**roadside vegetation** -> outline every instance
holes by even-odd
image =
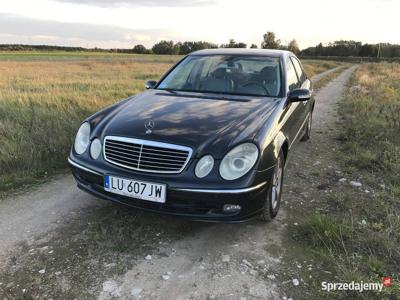
[[[329,251],[340,258],[337,262],[340,271],[345,275],[351,275],[365,280],[370,280],[375,277],[391,276],[395,283],[388,294],[399,299],[400,294],[399,276],[400,272],[400,138],[400,64],[396,63],[363,64],[356,70],[346,97],[340,106],[340,114],[343,118],[338,140],[343,141],[343,155],[340,155],[346,174],[361,175],[365,185],[364,192],[368,191],[373,194],[372,201],[346,193],[337,199],[343,211],[333,215],[324,221],[335,222],[332,231],[339,230],[343,233],[341,237],[337,235],[332,236]],[[326,242],[324,238],[317,238],[317,241]],[[344,261],[341,265],[342,256]]]
[[[96,53],[38,52],[0,52],[0,134],[1,138],[0,149],[0,195],[7,191],[42,179],[67,168],[66,159],[76,131],[83,119],[102,108],[128,96],[143,91],[146,80],[159,78],[180,56],[139,55]],[[311,74],[329,69],[338,63],[332,62],[305,61],[305,66],[309,69]]]
[[[292,259],[313,262],[312,270],[317,266],[320,275],[309,276],[309,271],[302,269],[295,275],[305,278],[303,285],[309,287],[296,296],[307,294],[321,298],[340,299],[400,299],[399,273],[400,269],[400,120],[400,64],[394,63],[361,64],[354,73],[346,93],[339,105],[340,120],[335,127],[323,130],[316,127],[313,140],[315,149],[312,153],[314,162],[308,162],[302,173],[297,175],[301,185],[302,177],[310,186],[307,197],[294,204],[289,210],[290,220],[297,226],[290,226],[294,242]],[[383,292],[371,291],[332,291],[328,293],[321,290],[321,282],[362,282],[381,283],[384,276],[389,276],[393,281],[392,286],[383,288]],[[324,135],[325,145],[320,145],[320,133]],[[306,199],[312,199],[313,203],[308,203]],[[327,144],[327,138],[332,142]]]

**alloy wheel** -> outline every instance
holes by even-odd
[[[281,190],[282,180],[283,168],[281,159],[277,159],[277,164],[275,168],[272,180],[271,197],[271,201],[272,209],[275,210],[279,202]]]

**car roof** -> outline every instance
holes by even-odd
[[[236,48],[220,48],[216,49],[206,49],[193,52],[189,55],[203,56],[212,55],[245,55],[277,57],[283,58],[289,55],[294,55],[292,52],[284,50],[264,49],[256,49]]]

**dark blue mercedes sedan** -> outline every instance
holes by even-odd
[[[215,49],[198,51],[186,56],[174,66],[158,81],[148,81],[145,92],[128,98],[102,110],[86,119],[80,126],[68,160],[79,188],[104,199],[144,210],[188,217],[196,220],[236,222],[259,216],[262,220],[269,221],[277,215],[282,197],[282,186],[285,166],[291,149],[299,139],[309,139],[314,105],[312,85],[297,57],[289,51],[246,49]]]

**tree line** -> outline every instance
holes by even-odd
[[[139,44],[134,46],[132,50],[134,53],[143,54],[148,54],[152,53],[157,54],[171,54],[184,55],[190,53],[194,51],[205,49],[222,48],[247,48],[247,44],[243,42],[237,42],[233,39],[231,39],[225,44],[217,44],[204,41],[191,41],[179,42],[175,43],[172,41],[163,40],[155,44],[148,50],[144,45]],[[283,45],[280,40],[276,38],[275,34],[272,32],[267,32],[263,37],[261,44],[261,48],[268,49],[282,49],[289,50],[297,54],[301,51],[300,50],[297,41],[295,40],[290,41],[288,45]],[[258,48],[258,45],[254,44],[250,44],[250,48]]]
[[[81,47],[52,46],[44,45],[33,45],[11,44],[4,44],[0,45],[0,50],[7,51],[19,51],[23,50],[27,51],[31,50],[52,51],[56,50],[63,51],[86,51],[107,52],[126,53],[149,54],[168,54],[185,55],[194,51],[205,49],[222,48],[248,48],[247,44],[243,42],[238,42],[231,38],[226,44],[218,44],[205,41],[193,41],[175,42],[171,40],[163,40],[156,43],[150,48],[146,48],[144,45],[140,44],[135,45],[132,49],[106,49],[96,48],[88,49]],[[280,40],[276,38],[274,32],[268,32],[264,35],[260,47],[268,49],[286,49],[298,54],[300,50],[296,40],[292,40],[288,45],[282,45]],[[257,44],[251,44],[249,48],[258,48]]]
[[[325,46],[320,43],[316,46],[307,48],[301,51],[299,55],[306,56],[328,56],[351,57],[372,57],[389,58],[400,57],[400,45],[386,43],[374,44],[364,44],[360,42],[349,40],[341,40],[325,45]]]
[[[361,42],[349,40],[342,40],[333,42],[326,45],[320,43],[316,46],[307,48],[300,51],[299,45],[295,39],[286,44],[282,43],[276,36],[274,32],[269,31],[264,34],[260,44],[260,48],[288,50],[303,57],[312,56],[364,57],[380,57],[385,58],[400,57],[400,45],[386,43],[376,44],[364,44]],[[175,42],[171,40],[163,40],[156,43],[151,47],[147,49],[143,44],[138,44],[129,49],[106,49],[96,48],[88,49],[81,47],[72,47],[39,45],[26,45],[6,44],[0,45],[0,50],[16,51],[21,50],[33,50],[50,51],[54,50],[71,51],[85,51],[108,52],[123,53],[181,55],[185,55],[194,51],[205,49],[222,48],[247,48],[247,44],[243,42],[238,42],[231,38],[226,44],[218,44],[205,41],[193,41]],[[251,44],[249,48],[258,48],[257,44]]]

